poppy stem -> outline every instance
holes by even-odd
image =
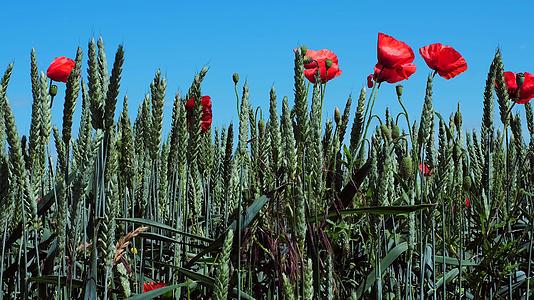
[[[50,107],[51,108],[52,108],[53,102],[55,95],[53,95],[53,93],[51,91],[53,83],[53,82],[52,78],[50,81],[49,90],[49,95],[51,96]]]
[[[434,78],[437,73],[437,70],[434,70],[433,74],[432,72],[432,78]]]
[[[411,140],[413,146],[414,142],[414,136],[413,136],[411,124],[409,118],[408,112],[402,101],[402,99],[400,95],[399,94],[397,98],[400,105],[404,112],[405,113],[403,113],[407,122],[407,125],[410,137],[410,142]]]
[[[507,113],[507,117],[505,118],[509,119],[508,118],[511,114],[512,110],[516,104],[516,102],[513,102],[509,109]]]
[[[235,83],[234,86],[234,90],[236,98],[236,105],[238,117],[240,114],[240,108],[239,110],[240,103],[237,87],[237,83]]]

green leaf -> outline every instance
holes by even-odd
[[[457,258],[449,257],[445,257],[436,255],[435,258],[435,262],[438,263],[443,263],[444,259],[445,261],[445,263],[449,265],[459,266],[459,261]],[[476,266],[479,264],[471,260],[462,260],[462,266]]]
[[[204,242],[211,243],[214,241],[211,239],[188,233],[181,231],[167,225],[151,220],[140,218],[116,218],[117,221],[129,222],[148,226],[166,230],[185,236],[192,238],[197,239]]]
[[[179,288],[186,287],[190,289],[195,288],[196,286],[196,282],[184,282],[186,283],[177,284],[162,288],[161,288],[144,293],[135,295],[126,299],[127,300],[145,300],[152,299],[156,297],[160,296]]]
[[[215,279],[211,277],[195,272],[185,268],[174,266],[177,270],[177,271],[194,280],[202,283],[211,289],[215,286],[214,285]]]
[[[446,275],[441,277],[436,284],[435,288],[436,290],[443,286],[444,279],[445,277],[445,281],[447,284],[451,282],[457,275],[458,277],[459,272],[458,268],[451,269],[453,270],[448,271]],[[431,296],[433,294],[433,290],[429,290],[427,293],[428,296]]]
[[[351,209],[336,211],[329,213],[328,217],[343,216],[351,216],[361,214],[387,215],[405,215],[409,213],[425,209],[434,208],[437,204],[421,204],[419,205],[393,206],[379,206],[363,207]]]
[[[380,264],[381,276],[382,276],[388,267],[403,253],[408,249],[408,242],[403,242],[395,247],[381,260]],[[364,292],[368,291],[375,282],[376,280],[376,271],[374,268],[369,274],[366,279],[364,283],[358,288],[357,293],[359,300],[363,296]]]
[[[240,291],[239,294],[241,299],[250,300],[254,300],[255,298],[242,291]],[[233,288],[233,290],[232,291],[234,295],[238,295],[238,293],[237,288]]]

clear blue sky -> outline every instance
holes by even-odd
[[[534,72],[534,39],[531,21],[534,5],[531,1],[502,2],[484,1],[283,1],[250,1],[123,1],[43,1],[5,1],[0,12],[1,31],[0,64],[2,71],[9,62],[16,63],[7,95],[14,107],[19,131],[25,133],[29,130],[31,103],[29,60],[31,47],[37,50],[39,68],[44,71],[54,57],[63,55],[74,57],[77,45],[83,47],[85,77],[87,44],[91,37],[103,36],[110,67],[118,44],[124,44],[126,54],[119,103],[126,92],[130,100],[130,114],[132,118],[157,69],[161,69],[168,81],[164,127],[168,133],[173,95],[178,91],[186,92],[195,73],[205,65],[211,67],[203,86],[203,93],[212,96],[215,127],[236,119],[231,73],[238,71],[242,80],[248,79],[252,104],[267,111],[269,90],[274,83],[280,99],[284,94],[293,99],[293,48],[303,43],[312,49],[328,48],[337,53],[343,74],[328,84],[325,109],[326,117],[332,117],[334,106],[343,107],[348,95],[358,93],[376,61],[376,41],[378,32],[384,32],[408,43],[416,53],[417,71],[408,81],[404,81],[406,102],[413,119],[419,116],[423,101],[425,80],[430,71],[416,49],[436,41],[455,47],[468,61],[468,71],[451,80],[437,79],[434,88],[434,106],[447,117],[460,101],[464,112],[464,122],[467,127],[479,127],[482,108],[482,94],[487,71],[496,47],[502,47],[506,70]],[[387,105],[396,113],[400,110],[395,99],[393,85],[384,85],[375,108],[382,115]],[[61,91],[53,107],[53,123],[60,127],[63,95]],[[81,112],[77,104],[77,116]]]

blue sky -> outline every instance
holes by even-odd
[[[531,1],[518,1],[507,4],[489,1],[451,1],[236,1],[123,1],[36,1],[30,5],[24,1],[7,1],[3,3],[0,18],[3,42],[0,48],[0,67],[3,71],[9,62],[16,63],[7,95],[14,108],[19,131],[26,134],[29,130],[31,103],[29,56],[32,47],[36,49],[39,67],[44,72],[54,57],[63,55],[74,57],[78,45],[84,49],[84,73],[85,77],[87,44],[90,38],[104,37],[110,67],[117,45],[123,44],[126,52],[119,103],[127,92],[130,102],[130,113],[133,117],[157,69],[161,69],[168,81],[164,127],[168,133],[173,96],[178,91],[186,92],[195,73],[205,65],[211,68],[203,85],[203,93],[212,96],[215,126],[221,126],[236,119],[232,74],[237,71],[242,79],[248,79],[252,104],[267,112],[269,89],[274,83],[280,99],[286,94],[293,101],[293,48],[304,43],[311,49],[329,48],[337,54],[343,74],[329,83],[325,103],[325,117],[332,118],[334,106],[343,107],[347,96],[352,93],[356,97],[376,61],[377,32],[384,32],[408,43],[416,53],[417,71],[408,81],[404,81],[405,101],[412,119],[419,118],[423,100],[425,80],[430,71],[417,52],[418,48],[437,41],[455,47],[468,61],[468,71],[449,81],[436,77],[434,88],[434,106],[445,116],[450,115],[460,100],[466,127],[479,127],[482,108],[482,94],[487,71],[496,48],[502,47],[506,70],[534,72],[534,42],[531,19],[534,6]],[[394,113],[400,111],[395,96],[394,85],[383,85],[375,107],[381,116],[388,105]],[[53,124],[61,126],[63,92],[54,101]],[[77,104],[77,116],[81,112]]]

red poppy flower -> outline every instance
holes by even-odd
[[[143,286],[143,292],[148,292],[157,289],[161,288],[166,287],[166,284],[163,282],[155,283],[157,282],[145,282]]]
[[[431,171],[429,167],[427,167],[429,166],[423,163],[420,163],[419,165],[419,169],[423,174],[425,176],[429,176],[431,175]]]
[[[66,82],[68,77],[75,65],[74,60],[63,56],[54,59],[47,70],[47,77],[55,81],[62,82]]]
[[[468,197],[466,197],[465,201],[465,205],[466,207],[470,207],[470,201]]]
[[[310,82],[315,83],[315,75],[319,69],[321,82],[324,83],[342,74],[342,72],[339,68],[337,55],[331,51],[326,49],[320,50],[307,50],[305,55],[304,74],[305,76]],[[327,60],[329,65],[331,66],[327,66]]]
[[[436,43],[418,49],[420,53],[429,67],[437,72],[442,77],[448,80],[467,70],[467,63],[460,53],[450,46],[445,46],[440,43]]]
[[[505,72],[504,75],[505,79],[505,83],[511,100],[519,104],[524,104],[530,101],[534,96],[534,75],[526,72],[524,74],[524,81],[520,90],[518,94],[518,86],[516,80],[516,73],[512,72]]]
[[[210,96],[202,96],[201,101],[202,110],[201,125],[202,132],[207,132],[211,126],[212,122],[212,104]],[[185,107],[188,112],[188,117],[190,120],[190,115],[192,112],[194,107],[195,99],[191,97],[186,103]]]
[[[372,88],[374,85],[374,79],[373,81],[374,74],[370,74],[369,76],[368,74],[367,80],[367,84],[368,88]]]
[[[389,83],[395,83],[409,78],[416,70],[416,66],[412,63],[415,57],[412,48],[405,43],[383,33],[378,33],[377,54],[378,62],[375,66],[374,71],[374,78],[376,82],[381,82],[386,81]]]

